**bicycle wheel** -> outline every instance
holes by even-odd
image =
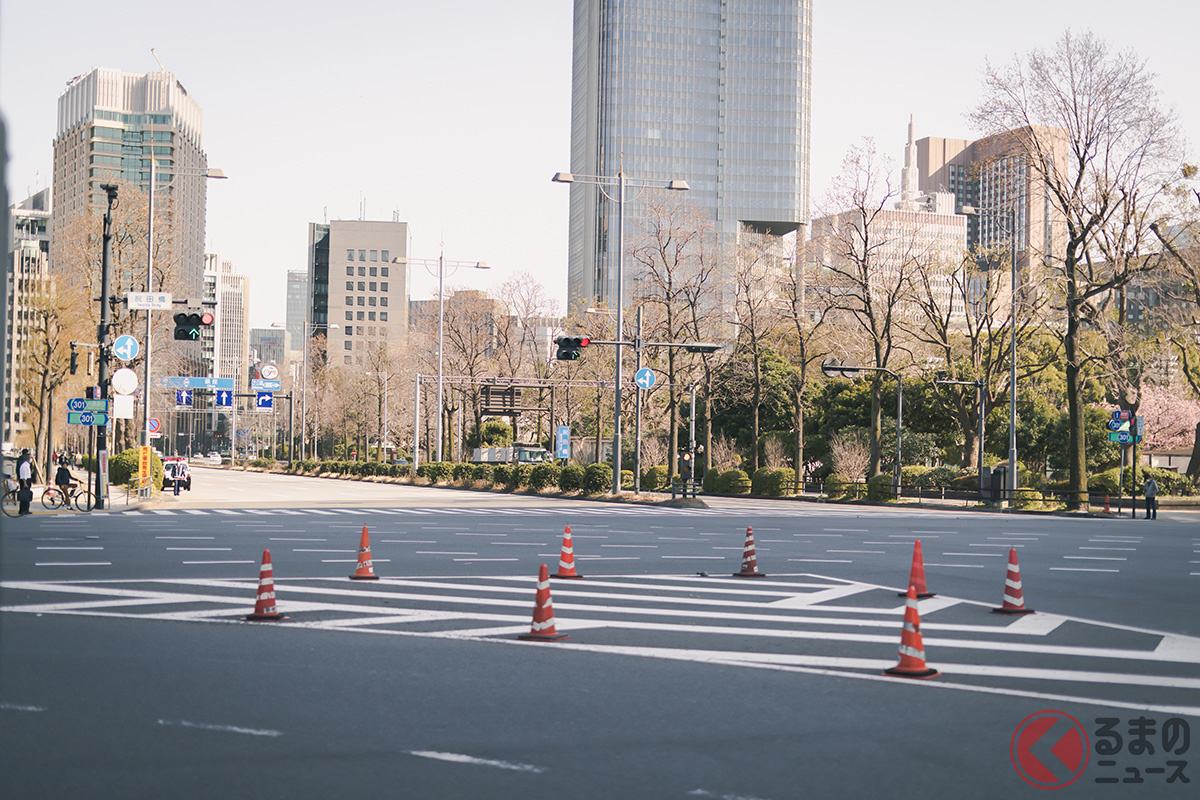
[[[50,510],[56,510],[65,506],[69,508],[69,501],[57,487],[47,487],[43,493],[41,502],[44,507]]]
[[[11,517],[17,517],[19,514],[19,502],[15,491],[4,490],[3,494],[2,505],[2,510],[5,515]]]
[[[74,505],[77,510],[86,512],[91,510],[94,506],[94,499],[92,493],[88,490],[78,490],[74,496]]]

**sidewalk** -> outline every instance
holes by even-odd
[[[144,500],[138,497],[136,492],[131,494],[127,493],[124,486],[109,485],[104,509],[92,509],[91,513],[113,513],[147,507],[147,505],[155,502],[156,498]],[[42,503],[42,497],[47,487],[43,486],[34,486],[33,491],[33,498],[30,504],[31,516],[48,516],[72,513],[81,513],[72,508],[68,509],[64,508],[53,510],[47,509]]]

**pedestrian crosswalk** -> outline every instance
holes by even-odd
[[[774,516],[797,517],[846,515],[864,518],[892,516],[895,510],[792,503],[773,505],[759,505],[743,508],[677,508],[629,504],[574,504],[555,507],[511,507],[465,508],[461,507],[323,508],[207,508],[146,509],[123,511],[122,517],[150,517],[163,516],[202,517],[311,516],[315,517],[420,516],[440,515],[459,516],[557,517],[565,515],[585,517],[638,516],[701,517],[726,516]],[[942,511],[914,511],[909,514],[914,517],[940,515]]]
[[[558,632],[571,638],[553,646],[584,654],[657,659],[883,681],[880,672],[896,663],[905,606],[895,588],[809,573],[775,574],[756,581],[693,574],[616,575],[552,582],[553,612]],[[1194,715],[1200,714],[1200,681],[1193,669],[1200,657],[1200,638],[1041,613],[1016,618],[991,614],[986,604],[940,596],[919,603],[926,658],[942,674],[930,687]],[[532,575],[385,577],[366,586],[345,579],[275,576],[276,607],[291,619],[283,627],[297,631],[383,635],[519,645],[518,635],[530,631],[535,582]],[[253,605],[259,582],[256,574],[241,578],[130,580],[8,581],[0,584],[16,602],[0,608],[0,612],[199,623],[240,622]]]

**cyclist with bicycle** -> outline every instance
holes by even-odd
[[[65,456],[61,456],[58,461],[59,465],[55,477],[54,482],[62,493],[63,497],[70,498],[73,490],[76,484],[68,466],[68,460]]]

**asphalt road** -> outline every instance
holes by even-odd
[[[1178,723],[1200,720],[1200,641],[1195,607],[1200,569],[1200,534],[1195,515],[1162,513],[1158,522],[856,508],[777,502],[714,501],[715,508],[674,510],[467,492],[199,471],[193,494],[151,510],[113,514],[62,514],[5,522],[0,557],[0,770],[14,797],[138,797],[164,793],[185,797],[322,797],[350,792],[411,797],[867,797],[882,793],[937,797],[1013,797],[1038,793],[1014,768],[1013,734],[1026,717],[1047,708],[1070,714],[1082,724],[1087,762],[1072,754],[1065,717],[1018,749],[1018,765],[1044,764],[1051,782],[1080,776],[1059,794],[1090,798],[1110,776],[1145,780],[1110,790],[1164,798],[1188,794],[1177,771]],[[920,539],[932,598],[919,603],[927,661],[943,674],[927,682],[880,676],[896,662],[913,546]],[[515,637],[530,628],[538,564],[555,569],[564,527],[570,524],[580,581],[551,581],[555,620],[564,642],[530,644]],[[1154,719],[1155,752],[1100,754],[1102,720],[1117,720],[1126,745],[1137,719]],[[250,623],[262,550],[271,550],[281,623]],[[1001,602],[1009,549],[1019,553],[1025,600],[1036,615],[1009,617],[988,613]],[[363,524],[370,532],[377,582],[350,582]],[[738,578],[747,526],[753,527],[761,579]],[[237,487],[259,500],[227,500]]]

